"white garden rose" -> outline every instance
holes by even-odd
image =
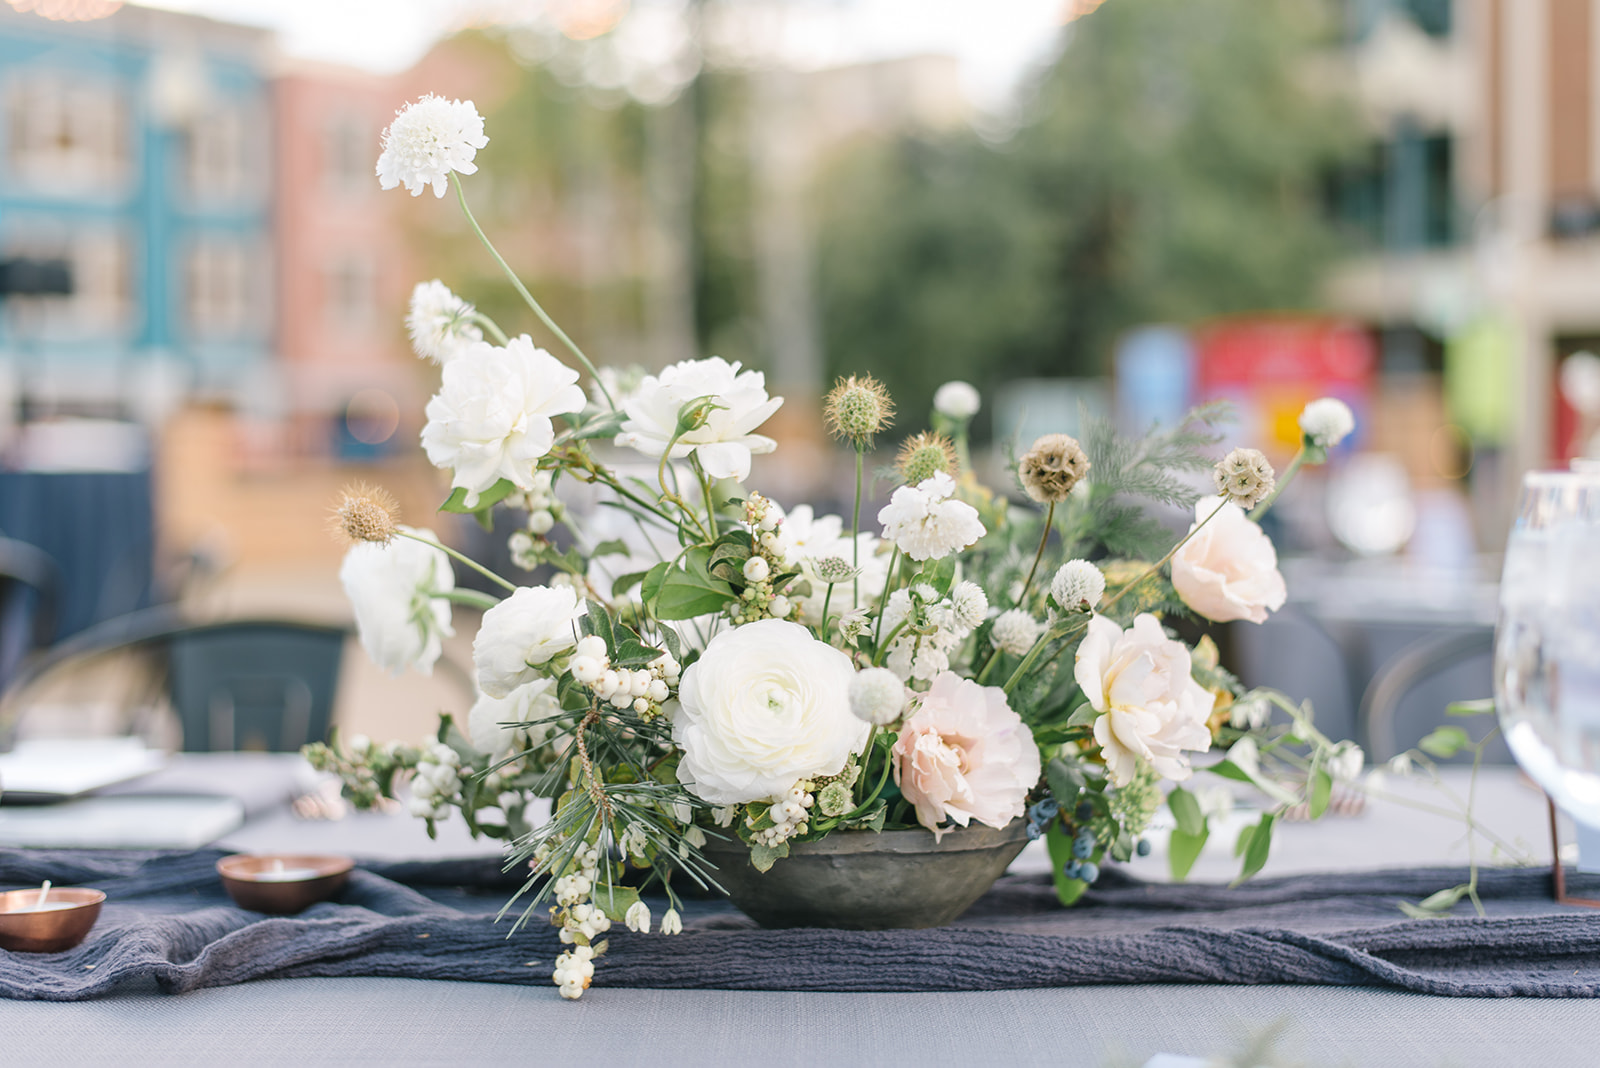
[[[1196,503],[1196,525],[1205,524],[1172,556],[1172,583],[1182,601],[1200,615],[1217,622],[1244,620],[1260,623],[1284,604],[1287,595],[1285,581],[1278,570],[1276,552],[1268,535],[1235,504],[1209,496]],[[1206,522],[1206,517],[1219,508],[1215,515]]]
[[[505,477],[522,491],[535,490],[535,463],[549,452],[554,442],[553,416],[582,411],[587,401],[574,372],[522,334],[500,348],[481,341],[469,343],[443,367],[441,391],[425,406],[428,421],[421,434],[422,446],[433,466],[452,470],[452,485],[465,490],[467,507],[476,506],[479,496]]]
[[[362,645],[375,663],[397,676],[410,667],[428,675],[442,651],[442,638],[453,635],[451,605],[444,595],[454,589],[454,576],[448,556],[441,549],[399,536],[386,543],[360,541],[347,551],[339,576],[353,608]],[[433,539],[433,532],[401,526],[399,530]]]
[[[838,773],[864,744],[870,727],[851,712],[850,685],[856,674],[848,655],[814,638],[806,627],[786,621],[767,619],[722,632],[712,639],[701,658],[684,672],[673,722],[674,741],[683,751],[677,776],[694,794],[715,805],[732,805],[783,796],[802,778]]]
[[[476,749],[497,759],[508,755],[521,734],[533,740],[541,740],[549,734],[552,724],[543,721],[559,712],[555,679],[538,678],[515,689],[507,697],[499,698],[480,693],[468,716],[468,736]],[[531,724],[524,728],[513,724]]]
[[[671,459],[682,459],[693,454],[711,478],[743,481],[749,474],[753,454],[771,453],[777,445],[773,439],[753,433],[783,402],[782,398],[768,398],[763,373],[740,370],[741,365],[716,357],[670,365],[658,375],[646,376],[632,396],[622,401],[622,409],[628,417],[614,443],[659,459],[675,433],[680,411],[687,402],[709,395],[719,407],[709,412],[704,426],[680,436],[672,446]]]
[[[1104,616],[1093,616],[1076,655],[1075,678],[1092,708],[1103,714],[1094,721],[1094,736],[1102,751],[1112,783],[1121,787],[1133,779],[1141,762],[1148,762],[1161,777],[1179,782],[1192,773],[1185,751],[1206,751],[1212,742],[1208,722],[1215,697],[1191,677],[1191,655],[1184,643],[1168,638],[1154,615],[1139,614],[1126,631]]]
[[[518,588],[510,597],[486,611],[472,649],[478,684],[482,692],[496,698],[506,698],[517,688],[541,676],[539,668],[553,657],[573,648],[578,640],[577,621],[586,614],[586,606],[571,586],[548,587],[537,586]]]

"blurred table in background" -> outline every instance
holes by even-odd
[[[38,547],[52,557],[58,569],[55,641],[68,637],[94,624],[152,604],[154,577],[154,532],[151,471],[0,471],[0,533]]]

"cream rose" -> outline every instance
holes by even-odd
[[[538,668],[554,656],[573,648],[577,641],[576,622],[587,610],[571,586],[550,587],[534,586],[521,588],[485,613],[473,646],[473,657],[480,690],[491,697],[505,698],[518,687],[540,676]]]
[[[1179,596],[1195,613],[1217,622],[1244,620],[1259,623],[1266,621],[1269,610],[1278,610],[1286,600],[1286,585],[1278,569],[1275,550],[1269,537],[1237,505],[1209,496],[1196,504],[1196,524],[1205,523],[1172,557],[1172,583]],[[1217,514],[1206,523],[1206,517],[1219,507]]]
[[[548,678],[540,678],[517,688],[507,697],[501,699],[481,693],[468,714],[468,735],[476,749],[498,760],[509,754],[522,734],[535,741],[544,739],[550,732],[552,724],[544,721],[561,711],[556,696],[556,681]]]
[[[850,755],[863,746],[870,727],[851,713],[849,690],[855,672],[848,655],[814,638],[804,626],[769,618],[719,633],[707,646],[701,658],[684,672],[679,691],[680,704],[673,717],[674,740],[683,751],[677,776],[694,794],[715,805],[732,805],[781,796],[802,779],[841,772]]]
[[[900,732],[894,748],[894,776],[904,796],[915,808],[918,820],[939,838],[948,829],[945,820],[966,827],[973,819],[999,829],[1024,814],[1026,794],[1038,782],[1041,771],[1040,754],[1030,731],[1008,704],[1003,689],[983,686],[949,672],[938,675]]]
[[[1120,787],[1132,780],[1141,761],[1148,761],[1162,778],[1179,781],[1189,778],[1191,771],[1184,750],[1205,751],[1212,741],[1207,723],[1215,697],[1191,677],[1190,651],[1181,642],[1168,638],[1154,615],[1140,614],[1126,631],[1104,616],[1094,616],[1076,654],[1075,679],[1093,708],[1103,714],[1094,722],[1094,736],[1102,750],[1112,782]]]

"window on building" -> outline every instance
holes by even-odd
[[[1456,240],[1460,230],[1455,192],[1453,139],[1443,134],[1426,134],[1402,123],[1389,139],[1372,146],[1364,158],[1341,169],[1328,183],[1330,214],[1360,243],[1393,251],[1403,251],[1447,246]]]
[[[23,333],[56,340],[112,336],[125,333],[134,326],[130,243],[125,233],[116,228],[101,226],[70,228],[58,223],[24,224],[8,233],[3,245],[3,256],[67,262],[71,273],[72,291],[69,295],[13,296],[6,299],[14,327]]]
[[[257,276],[255,248],[244,240],[217,237],[198,240],[189,249],[186,266],[185,290],[188,324],[197,335],[213,337],[234,337],[252,332],[264,313],[259,304],[265,299],[253,283]]]
[[[1353,42],[1363,41],[1385,17],[1390,15],[1408,19],[1430,36],[1441,38],[1450,36],[1453,26],[1453,0],[1343,0],[1344,22],[1348,39]]]
[[[192,121],[187,130],[187,176],[189,189],[198,196],[210,199],[237,199],[252,194],[258,186],[252,162],[252,131],[256,128],[245,105],[230,103],[213,107]]]
[[[114,83],[85,78],[81,75],[45,71],[19,73],[6,86],[6,139],[9,170],[21,182],[59,192],[112,188],[127,179],[129,159],[128,111],[123,97]]]
[[[377,189],[373,168],[378,142],[378,132],[363,116],[347,113],[335,114],[324,128],[322,162],[324,179],[329,189],[342,196],[355,196],[369,193]]]
[[[349,255],[332,261],[324,272],[324,314],[329,326],[346,331],[357,331],[370,329],[376,321],[376,269],[370,257],[362,255]]]

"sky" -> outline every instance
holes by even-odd
[[[794,0],[781,6],[783,14],[765,21],[786,61],[807,69],[926,52],[953,54],[960,62],[963,89],[975,105],[986,109],[1000,109],[1019,78],[1051,49],[1066,10],[1083,0]],[[274,28],[283,51],[290,56],[347,64],[382,73],[401,71],[415,62],[438,36],[472,23],[544,17],[582,27],[587,20],[613,21],[627,9],[675,8],[683,0],[141,0],[147,5]],[[774,7],[751,3],[751,13]]]

